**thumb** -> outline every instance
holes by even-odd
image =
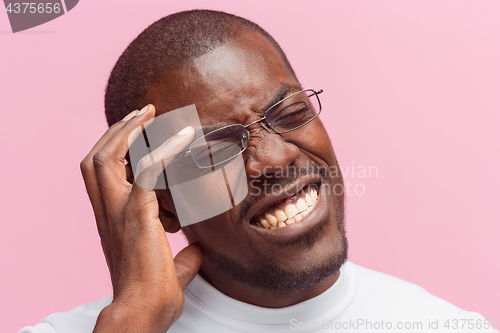
[[[174,159],[177,154],[181,153],[184,148],[193,140],[195,133],[194,127],[188,126],[175,135],[170,138],[152,152],[141,158],[137,164],[136,171],[136,179],[135,177],[136,184],[145,189],[154,189],[159,176],[170,162]]]
[[[174,263],[176,271],[179,284],[183,290],[187,287],[199,270],[203,261],[204,256],[200,248],[195,244],[190,244],[178,253],[174,259]]]

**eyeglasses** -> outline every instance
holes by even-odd
[[[320,114],[322,109],[320,100],[318,95],[324,91],[322,90],[307,89],[295,93],[274,104],[267,110],[262,118],[247,125],[238,124],[225,126],[219,129],[210,132],[191,143],[188,150],[181,154],[180,158],[191,155],[198,167],[202,169],[214,167],[225,163],[235,158],[247,149],[250,137],[250,133],[246,128],[259,122],[267,131],[282,134],[290,132],[304,126],[313,120]]]

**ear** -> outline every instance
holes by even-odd
[[[159,217],[162,224],[166,232],[173,233],[177,232],[180,228],[180,224],[176,214],[175,208],[171,194],[169,189],[162,189],[160,190],[155,190],[157,197],[159,205]]]

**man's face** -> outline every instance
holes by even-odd
[[[208,220],[184,227],[183,231],[191,242],[197,242],[207,254],[201,271],[209,278],[215,274],[222,274],[232,279],[260,288],[272,290],[289,290],[309,287],[336,272],[345,259],[347,247],[343,223],[344,197],[341,193],[342,176],[331,177],[330,169],[338,166],[330,140],[320,120],[317,118],[310,123],[294,131],[284,134],[270,133],[258,123],[247,128],[250,134],[249,146],[243,154],[249,186],[248,195],[244,201],[231,210]],[[302,89],[278,52],[266,38],[254,32],[247,32],[185,65],[181,70],[169,71],[162,82],[149,91],[147,101],[157,106],[158,114],[195,103],[202,127],[238,124],[246,125],[261,118],[269,105],[278,100]],[[290,204],[296,204],[313,183],[320,187],[317,200],[312,210],[299,221],[281,228],[265,229],[259,222],[259,217]],[[167,191],[159,195],[161,206],[172,211],[172,200]],[[280,191],[274,194],[271,189]],[[318,89],[322,87],[304,87]]]

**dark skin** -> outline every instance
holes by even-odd
[[[258,278],[261,268],[269,266],[279,276],[298,278],[314,274],[327,262],[345,252],[343,224],[343,197],[320,191],[321,203],[311,214],[307,222],[294,224],[281,229],[264,229],[251,224],[252,218],[265,204],[272,204],[278,198],[271,195],[249,196],[238,206],[216,217],[182,228],[190,243],[173,261],[164,230],[172,232],[180,228],[172,198],[168,190],[156,191],[138,186],[133,182],[123,162],[127,149],[127,139],[134,128],[157,115],[191,104],[196,104],[202,126],[248,124],[260,118],[271,102],[300,90],[300,85],[270,42],[258,33],[246,32],[220,47],[184,65],[182,70],[169,71],[162,81],[150,89],[145,99],[159,109],[152,107],[146,113],[120,122],[112,126],[82,162],[82,171],[95,213],[105,255],[110,269],[114,292],[114,302],[100,313],[94,332],[127,328],[131,331],[165,331],[178,319],[184,306],[183,290],[198,271],[216,288],[232,298],[255,305],[274,308],[292,305],[319,295],[335,283],[339,275],[338,270],[332,271],[304,287],[281,289],[262,284]],[[248,149],[243,153],[248,180],[273,179],[273,175],[292,166],[298,168],[306,164],[325,167],[338,166],[331,143],[321,121],[317,118],[306,126],[286,134],[270,133],[258,124],[248,127],[251,137]],[[314,183],[342,184],[342,178],[326,178],[312,172],[305,175],[296,175],[278,182],[295,193],[303,186]],[[193,136],[174,139],[169,148],[181,151]],[[234,270],[242,275],[235,278]],[[245,274],[254,277],[245,280]]]

